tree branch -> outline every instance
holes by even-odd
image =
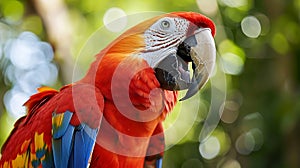
[[[55,49],[56,58],[59,60],[61,74],[63,83],[68,83],[72,82],[72,77],[74,65],[74,61],[71,52],[72,36],[74,31],[72,27],[68,10],[63,0],[33,0],[35,8],[42,19],[46,28],[47,33],[50,41],[53,45]]]

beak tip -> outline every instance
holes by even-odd
[[[193,83],[188,89],[188,90],[184,97],[179,100],[179,101],[183,101],[188,99],[195,95],[198,91],[199,90],[199,86],[196,84],[193,85]]]
[[[179,99],[180,102],[184,101],[190,98],[191,97],[184,96],[183,98]]]
[[[188,99],[184,97],[178,100],[180,101],[180,102],[185,100]]]

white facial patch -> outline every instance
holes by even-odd
[[[145,51],[139,56],[141,57],[147,61],[149,65],[153,68],[162,60],[166,57],[171,54],[176,54],[177,48],[180,43],[183,42],[186,37],[186,34],[188,30],[189,24],[189,22],[185,19],[176,17],[166,17],[160,19],[151,26],[144,34],[146,47],[145,46]]]

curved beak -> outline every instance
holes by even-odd
[[[190,55],[192,63],[193,72],[193,76],[191,81],[188,85],[188,89],[186,94],[182,99],[181,97],[180,101],[185,100],[191,97],[197,93],[204,85],[208,80],[213,71],[215,65],[216,59],[216,50],[214,41],[213,37],[209,28],[201,28],[197,30],[196,30],[195,34],[184,41],[188,41],[189,39],[193,39],[193,41],[194,45],[190,45]]]
[[[161,88],[168,90],[181,90],[188,89],[186,95],[179,101],[185,100],[191,97],[197,93],[204,85],[208,80],[214,68],[215,63],[216,59],[216,52],[215,45],[213,37],[209,28],[199,28],[192,35],[187,38],[178,46],[176,54],[172,53],[162,60],[155,68],[156,76],[161,85]],[[192,62],[193,73],[192,80],[190,77],[190,72],[188,68],[188,62]]]

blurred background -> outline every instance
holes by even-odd
[[[167,149],[163,165],[168,168],[199,168],[203,167],[238,168],[264,168],[268,167],[277,168],[300,168],[300,162],[300,28],[300,0],[163,0],[125,0],[83,0],[53,0],[49,1],[33,0],[29,1],[21,0],[0,0],[0,137],[0,147],[2,146],[17,119],[26,113],[22,105],[30,95],[36,92],[36,88],[45,85],[58,89],[63,85],[79,79],[85,72],[96,53],[127,28],[148,17],[166,12],[181,11],[193,11],[203,13],[214,21],[217,27],[216,43],[218,52],[218,64],[212,79],[196,98],[178,104],[165,123]],[[208,130],[204,125],[205,120],[212,108],[220,121],[209,137],[201,143],[199,137],[201,130]],[[218,94],[219,105],[214,103],[214,94]],[[112,21],[121,17],[117,22]]]

